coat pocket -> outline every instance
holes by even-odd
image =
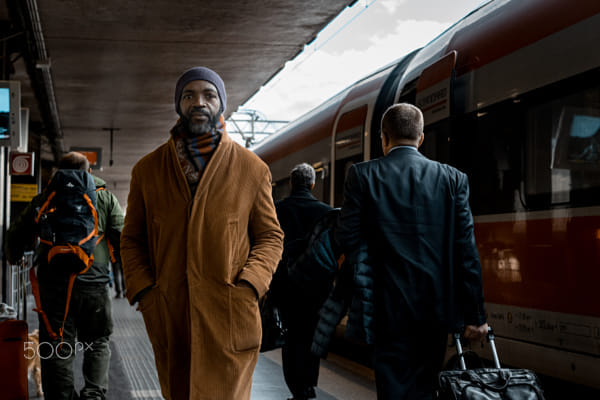
[[[261,342],[261,324],[258,304],[254,290],[252,288],[231,286],[229,288],[229,299],[230,303],[229,306],[230,316],[231,338],[233,350],[239,352],[255,350],[257,351]]]
[[[160,292],[158,288],[153,288],[140,300],[139,309],[142,313],[147,332],[155,353],[158,357],[157,351],[163,351],[166,347],[166,337],[165,322],[162,313],[163,311],[161,303]]]

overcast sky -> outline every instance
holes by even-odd
[[[257,94],[241,107],[257,110],[270,120],[284,120],[291,121],[314,108],[346,87],[413,50],[426,44],[454,23],[486,1],[477,0],[360,0],[353,7],[347,8],[318,35],[315,41],[293,60],[287,62],[285,68],[261,89]]]
[[[417,48],[425,45],[457,21],[488,0],[360,0],[352,7],[346,9],[322,31],[318,34],[317,39],[293,60],[288,61],[282,71],[263,87],[245,104],[238,109],[251,109],[259,111],[266,119],[292,121],[314,108],[353,83]],[[228,124],[228,132],[234,133],[234,124]],[[233,135],[234,139],[241,143],[240,135]],[[241,129],[245,129],[244,124],[240,124]]]

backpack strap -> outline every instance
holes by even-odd
[[[110,259],[112,263],[115,263],[117,261],[115,256],[114,253],[114,248],[107,236],[106,241],[109,252]]]
[[[61,328],[59,330],[59,334],[62,344],[62,340],[64,331],[64,325],[68,314],[71,297],[73,287],[77,274],[75,273],[70,275],[69,280],[67,294],[66,305]]]
[[[47,256],[48,263],[50,263],[51,259],[55,256],[59,254],[74,254],[84,263],[85,267],[79,274],[83,274],[90,268],[93,263],[94,259],[93,254],[89,256],[85,253],[81,247],[72,245],[67,243],[66,245],[55,246],[50,249]]]
[[[104,232],[102,235],[98,236],[97,240],[96,241],[96,245],[97,245],[101,242],[105,235]],[[108,243],[108,238],[107,241]]]
[[[37,279],[35,272],[35,268],[32,267],[30,270],[30,279],[32,291],[35,299],[36,304],[36,308],[32,310],[36,312],[41,316],[47,331],[49,335],[53,340],[57,340],[58,336],[52,329],[49,321],[47,316],[43,310],[41,306],[41,301]]]
[[[91,200],[88,195],[84,193],[83,195],[91,211],[94,218],[94,228],[92,232],[85,238],[84,238],[79,242],[79,246],[80,245],[86,242],[97,235],[98,233],[98,219],[97,212]]]
[[[46,314],[43,310],[41,304],[41,300],[37,278],[35,271],[35,268],[31,267],[30,270],[30,281],[33,295],[35,300],[36,306],[33,311],[38,313],[41,317],[44,324],[49,335],[53,340],[57,340],[58,337],[51,327],[50,323]],[[55,190],[48,195],[46,200],[41,207],[35,219],[35,224],[39,223],[39,221],[42,215],[49,206],[51,200],[56,194]],[[52,246],[52,242],[42,239],[38,237],[41,242]]]
[[[72,291],[77,274],[71,274],[69,278],[66,303],[62,324],[59,330],[59,334],[57,335],[52,328],[48,318],[41,305],[41,300],[38,283],[34,268],[30,268],[30,280],[33,294],[36,302],[36,306],[33,310],[41,316],[49,336],[54,340],[60,339],[61,345],[63,341],[64,329],[64,325],[68,314]]]
[[[50,202],[55,195],[56,195],[56,191],[54,191],[50,193],[46,200],[41,207],[35,219],[35,224],[39,223],[39,220],[41,216],[49,206]]]
[[[115,263],[116,262],[116,258],[114,254],[114,248],[108,238],[107,236],[106,239],[106,243],[108,248],[109,254],[110,259],[112,263]],[[99,236],[96,242],[96,246],[97,245],[104,239],[105,235],[105,233],[103,233],[103,234]]]

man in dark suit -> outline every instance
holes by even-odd
[[[285,326],[287,330],[286,341],[282,350],[282,359],[285,382],[293,395],[293,400],[302,400],[316,397],[314,388],[317,384],[318,379],[320,359],[310,351],[313,335],[318,319],[318,311],[324,298],[314,297],[296,285],[286,276],[288,260],[298,254],[298,245],[306,244],[301,240],[311,232],[316,223],[332,208],[328,205],[318,200],[312,195],[311,191],[315,183],[315,170],[306,162],[293,167],[290,176],[291,194],[286,198],[275,203],[276,211],[280,225],[284,232],[284,251],[283,258],[273,279],[271,290],[281,308]]]
[[[423,140],[423,115],[417,107],[409,104],[395,104],[388,109],[382,119],[381,134],[384,157],[353,165],[348,172],[341,215],[335,238],[352,264],[361,245],[366,246],[374,277],[375,308],[374,327],[375,336],[374,363],[378,399],[431,399],[437,374],[441,369],[446,348],[448,333],[464,327],[465,338],[482,341],[487,332],[481,277],[481,267],[473,233],[473,220],[468,202],[469,192],[467,176],[454,168],[428,159],[417,151]]]

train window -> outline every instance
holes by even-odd
[[[455,123],[454,133],[451,142],[454,159],[450,161],[459,169],[468,173],[471,187],[470,204],[475,215],[512,212],[523,209],[521,198],[523,133],[523,113],[521,104],[509,100],[465,116]]]
[[[334,207],[342,207],[343,202],[344,188],[344,183],[350,168],[353,164],[363,161],[363,156],[364,155],[360,154],[340,160],[336,160],[335,173],[335,188]]]
[[[449,148],[450,124],[448,120],[446,120],[425,127],[424,131],[425,138],[419,150],[427,157],[434,160],[444,163],[449,163]]]
[[[364,160],[364,155],[362,151],[362,145],[361,150],[358,154],[346,155],[345,157],[338,159],[336,153],[335,170],[335,182],[334,203],[334,207],[341,207],[343,203],[343,197],[346,177],[351,166],[355,163],[360,162]]]
[[[418,78],[416,78],[411,81],[407,83],[403,87],[398,100],[398,103],[407,103],[416,104],[416,96],[417,92],[416,88],[417,86]]]
[[[368,106],[364,105],[341,115],[336,128],[334,149],[335,153],[334,192],[334,207],[341,207],[343,202],[344,183],[349,169],[351,165],[364,160],[364,148],[363,139],[364,127]]]
[[[324,202],[329,203],[329,166],[320,164],[316,165],[312,164],[315,169],[316,176],[315,185],[312,191],[313,195],[318,199]]]
[[[584,206],[597,204],[600,197],[600,86],[596,85],[581,91],[540,104],[528,111],[528,121],[527,183],[526,187],[527,203],[536,207],[569,205],[574,206]]]
[[[381,145],[380,133],[380,122],[385,111],[389,106],[393,104],[402,77],[411,60],[419,51],[415,50],[406,56],[395,66],[383,85],[374,106],[371,122],[370,136],[371,140],[370,147],[370,155],[369,159],[374,159],[383,156]],[[416,79],[413,88],[416,94]],[[414,103],[414,94],[413,101]]]

